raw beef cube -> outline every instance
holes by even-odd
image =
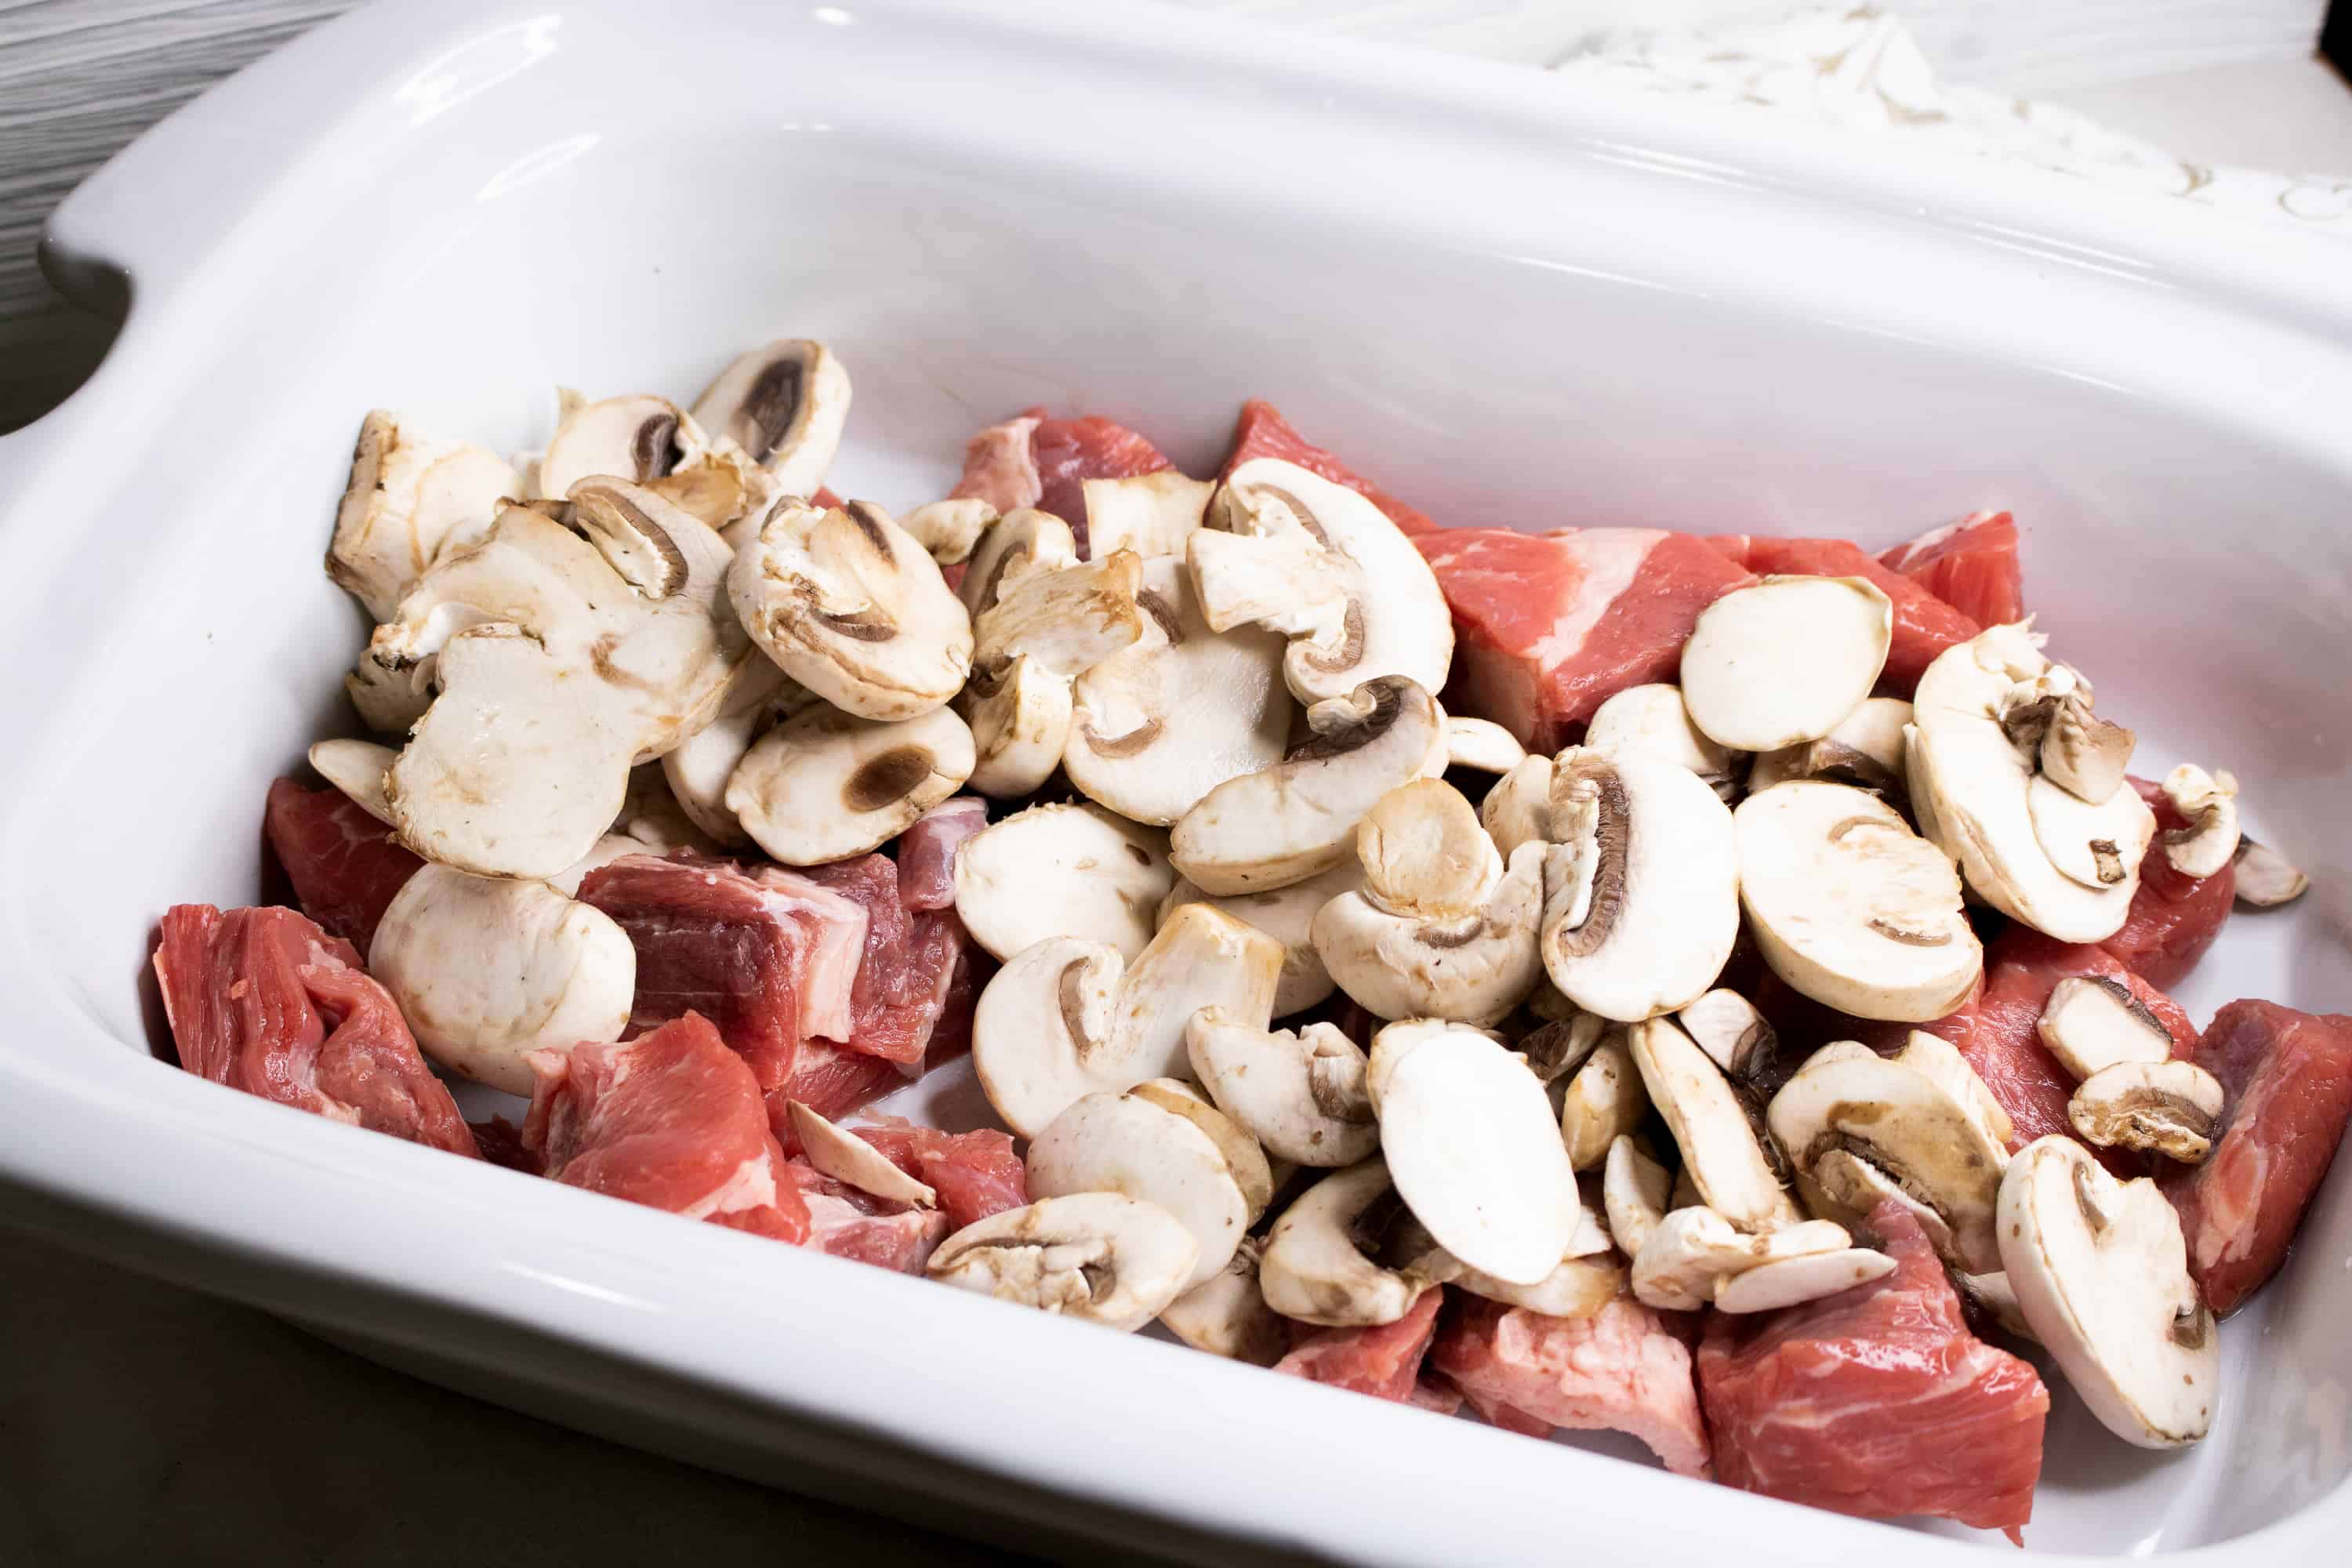
[[[950,1223],[940,1210],[921,1210],[885,1201],[827,1177],[801,1161],[793,1161],[786,1167],[787,1175],[797,1187],[810,1215],[810,1228],[806,1245],[814,1250],[902,1273],[919,1274],[931,1252],[950,1231]]]
[[[1043,407],[1034,407],[1011,421],[984,429],[967,445],[963,475],[950,495],[985,500],[1000,512],[1034,506],[1061,519],[1071,526],[1080,559],[1088,558],[1088,533],[1081,485],[1085,479],[1125,478],[1161,471],[1171,467],[1166,458],[1139,435],[1108,419],[1091,416],[1070,419],[1046,418]]]
[[[446,1088],[431,1073],[391,995],[362,971],[357,950],[295,911],[273,907],[219,910],[209,905],[180,905],[164,914],[153,963],[182,1067],[201,1078],[289,1106],[468,1157],[478,1155],[475,1141]]]
[[[1028,1204],[1024,1166],[1009,1134],[987,1128],[956,1135],[887,1116],[876,1122],[848,1129],[908,1174],[934,1189],[950,1233],[998,1213]]]
[[[2041,1463],[2048,1394],[2031,1364],[1977,1340],[1964,1323],[1960,1302],[1915,1217],[1890,1199],[1870,1216],[1898,1267],[1880,1279],[1792,1308],[1759,1314],[1709,1313],[1698,1360],[1698,1377],[1718,1480],[1742,1489],[1864,1518],[1939,1517],[2016,1534],[2029,1520]]]
[[[2231,1311],[2274,1273],[2284,1260],[2305,1211],[2325,1177],[2352,1114],[2352,1016],[2306,1014],[2266,1002],[2242,999],[2221,1008],[2189,1056],[2221,1083],[2227,1095],[2219,1137],[2204,1165],[2167,1174],[2163,1183],[2181,1218],[2190,1267],[2207,1304],[2217,1315]]]
[[[899,900],[908,911],[940,910],[954,907],[953,870],[956,853],[962,842],[987,826],[987,803],[977,796],[957,796],[932,808],[910,825],[899,837],[897,859]]]
[[[1928,593],[1984,627],[2015,622],[2024,617],[2017,526],[2008,511],[1979,511],[1883,552],[1881,563],[1919,583]]]
[[[1674,1473],[1697,1477],[1707,1474],[1707,1441],[1694,1385],[1691,1352],[1654,1310],[1626,1295],[1616,1298],[1591,1318],[1559,1318],[1464,1294],[1431,1353],[1432,1367],[1450,1379],[1490,1423],[1513,1430],[1546,1435],[1552,1427],[1625,1432],[1643,1441]]]
[[[2100,944],[2127,968],[2153,984],[2171,988],[2185,979],[2219,933],[2234,907],[2234,865],[2226,865],[2212,877],[2190,878],[2174,868],[2165,856],[2161,833],[2184,828],[2189,821],[2165,797],[2158,784],[2135,778],[2130,781],[2155,811],[2160,834],[2142,858],[2141,880],[2122,929]]]
[[[908,912],[902,897],[898,865],[885,855],[874,855],[806,868],[800,874],[864,909],[867,917],[862,956],[856,975],[848,1032],[832,1036],[855,1051],[914,1068],[922,1059],[964,941],[962,926],[951,909]]]
[[[1424,1291],[1403,1316],[1392,1323],[1370,1327],[1322,1328],[1293,1323],[1293,1329],[1305,1331],[1295,1337],[1292,1349],[1272,1368],[1276,1372],[1400,1403],[1415,1403],[1421,1368],[1433,1339],[1444,1291],[1433,1288]]]
[[[541,1049],[527,1056],[537,1080],[524,1130],[524,1144],[552,1180],[697,1219],[708,1219],[796,1243],[807,1237],[810,1220],[797,1186],[790,1180],[752,1070],[702,1016],[690,1012],[632,1041],[618,1044],[582,1043],[566,1053]]]
[[[1219,475],[1222,479],[1244,462],[1264,457],[1287,461],[1365,496],[1407,534],[1430,531],[1438,527],[1426,515],[1360,476],[1328,451],[1306,442],[1269,401],[1253,399],[1245,403],[1234,428],[1230,453]]]
[[[1948,647],[1972,639],[1982,628],[1976,621],[1937,598],[1923,584],[1885,565],[1850,541],[1825,539],[1789,539],[1768,536],[1735,535],[1712,537],[1707,542],[1758,575],[1856,576],[1868,580],[1886,593],[1893,604],[1893,636],[1880,684],[1883,691],[1908,698],[1929,663]]]
[[[1702,608],[1725,593],[1753,581],[1748,573],[1692,535],[1633,529],[1570,530],[1538,536],[1495,529],[1454,529],[1420,534],[1414,539],[1433,570],[1454,619],[1458,645],[1447,698],[1447,710],[1502,723],[1533,751],[1549,753],[1572,742],[1601,701],[1629,686],[1676,679],[1682,649]]]
[[[772,1121],[779,1129],[788,1125],[785,1100],[796,1100],[833,1121],[910,1081],[898,1064],[820,1040],[804,1041],[787,1079],[769,1094]],[[983,981],[977,966],[980,955],[967,940],[959,957],[921,1068],[928,1072],[970,1050],[973,1006]]]
[[[488,1163],[532,1175],[543,1174],[537,1158],[524,1146],[522,1128],[504,1116],[493,1116],[488,1121],[468,1122],[481,1157]]]
[[[364,958],[383,911],[424,860],[399,844],[392,829],[335,789],[310,790],[292,779],[278,779],[268,788],[265,814],[265,833],[271,848],[286,872],[304,913],[331,934],[350,941]]]

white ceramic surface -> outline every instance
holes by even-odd
[[[1947,1529],[1908,1536],[1093,1331],[356,1132],[202,1083],[152,1058],[161,1022],[142,967],[154,918],[173,901],[253,898],[262,784],[343,718],[335,680],[363,628],[316,565],[359,413],[380,403],[509,449],[543,436],[554,384],[688,395],[735,347],[781,331],[829,338],[854,371],[858,404],[835,488],[901,505],[939,494],[971,429],[1034,400],[1126,419],[1202,472],[1251,394],[1452,522],[1643,524],[1895,538],[1980,504],[2020,514],[2032,600],[2160,762],[2190,752],[2240,773],[2255,831],[2299,854],[2320,886],[2295,913],[2236,921],[2182,997],[2200,1017],[2233,994],[2352,1007],[2352,835],[2342,826],[2352,575],[2352,301],[2339,247],[2163,211],[2028,171],[1932,167],[1736,114],[1575,98],[1534,74],[1086,0],[980,5],[520,5],[429,1],[368,10],[310,37],[179,114],[78,191],[51,226],[55,274],[93,295],[126,275],[134,309],[110,362],[58,415],[0,444],[0,1173],[58,1229],[375,1345],[440,1377],[748,1472],[836,1489],[806,1456],[845,1454],[883,1485],[1224,1557],[1122,1512],[1361,1562],[1716,1561],[1958,1560],[1989,1539]],[[2183,1457],[2123,1450],[2060,1394],[2032,1548],[2236,1563],[2338,1561],[2352,1518],[2352,1180],[2338,1170],[2284,1278],[2227,1330],[2228,1390],[2216,1435]]]

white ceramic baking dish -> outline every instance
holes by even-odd
[[[2343,816],[2352,634],[2352,251],[1990,163],[1924,164],[1737,112],[1573,98],[1538,74],[1089,0],[984,6],[426,3],[371,8],[313,35],[180,113],[75,193],[50,227],[52,274],[87,300],[129,295],[129,324],[98,375],[60,413],[0,445],[0,1214],[300,1319],[456,1384],[738,1471],[990,1531],[1032,1524],[1220,1562],[1263,1552],[1376,1562],[1958,1560],[1990,1538],[1858,1522],[1665,1477],[1610,1439],[1549,1447],[1050,1319],[369,1136],[215,1088],[167,1067],[144,961],[154,918],[173,901],[254,898],[262,785],[343,718],[336,682],[362,626],[317,566],[359,414],[380,403],[510,450],[543,437],[554,384],[688,394],[735,348],[781,331],[828,338],[853,369],[858,402],[835,488],[905,506],[941,492],[965,434],[1032,401],[1120,416],[1206,472],[1238,400],[1255,394],[1446,521],[1900,536],[1977,505],[2010,505],[2026,523],[2030,597],[2159,763],[2187,752],[2240,773],[2257,828],[2306,862],[2319,888],[2296,913],[2236,921],[2183,997],[2200,1016],[2241,993],[2320,1008],[2351,1005],[2352,834]],[[2352,1177],[2338,1169],[2284,1277],[2229,1329],[2226,1405],[2210,1441],[2173,1458],[2123,1449],[2060,1394],[2031,1547],[2234,1564],[2342,1561],[2352,1518]]]

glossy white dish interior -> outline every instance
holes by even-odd
[[[1555,1561],[1563,1545],[1660,1563],[1885,1552],[1938,1562],[1999,1541],[1948,1528],[1909,1537],[1113,1336],[357,1133],[200,1083],[150,1058],[153,1003],[139,983],[152,921],[173,901],[255,897],[261,789],[316,734],[347,726],[336,681],[364,628],[317,567],[359,414],[381,404],[508,450],[544,437],[555,385],[689,395],[735,348],[782,332],[825,337],[851,367],[857,400],[834,488],[902,507],[942,493],[968,433],[1031,402],[1115,416],[1208,472],[1239,401],[1255,394],[1445,521],[1901,537],[1978,505],[2012,507],[2025,526],[2029,599],[2158,764],[2190,756],[2240,773],[2254,832],[2294,851],[2317,886],[2295,913],[2236,921],[2181,998],[2200,1018],[2236,994],[2352,1010],[2352,833],[2343,823],[2352,605],[2352,258],[2321,241],[2200,226],[2199,216],[1970,164],[1921,168],[1748,120],[1568,99],[1534,74],[1334,44],[1149,8],[704,5],[679,18],[635,7],[428,5],[374,9],[314,37],[175,119],[77,194],[52,227],[58,275],[84,291],[127,272],[135,309],[111,359],[65,410],[0,446],[7,751],[0,772],[0,1174],[28,1193],[163,1237],[182,1273],[401,1350],[442,1375],[766,1475],[813,1411],[983,1471],[956,1503],[1043,1508],[985,1473],[1187,1524],[1358,1561]],[[2126,1450],[2058,1394],[2032,1550],[2319,1562],[2352,1530],[2352,1177],[2336,1171],[2284,1277],[2228,1327],[2226,1401],[2212,1438],[2179,1457]],[[677,1437],[725,1398],[732,1450]],[[448,1328],[445,1307],[537,1334]]]

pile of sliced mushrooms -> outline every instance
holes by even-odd
[[[396,900],[370,956],[439,1062],[527,1092],[526,1050],[620,1035],[634,983],[626,938],[572,896],[586,868],[647,845],[752,848],[793,867],[872,851],[959,790],[1003,804],[954,864],[955,909],[1000,968],[977,1003],[972,1059],[989,1104],[1026,1146],[1031,1203],[950,1236],[928,1272],[968,1289],[1265,1364],[1286,1351],[1285,1326],[1391,1323],[1441,1284],[1553,1315],[1591,1314],[1624,1291],[1655,1309],[1765,1312],[1888,1274],[1865,1217],[1886,1199],[1913,1212],[1963,1288],[2044,1345],[2109,1427],[2149,1447],[2201,1436],[2214,1409],[2218,1337],[2189,1279],[2179,1224],[2149,1179],[2117,1183],[2072,1139],[2008,1152],[2009,1119],[1956,1049],[1927,1032],[1886,1058],[1849,1041],[1785,1064],[1752,1001],[1717,984],[1743,933],[1781,982],[1853,1017],[1925,1023],[1959,1005],[1983,970],[1972,901],[2069,942],[2099,942],[2123,923],[2158,822],[2124,775],[2135,737],[2095,712],[2092,685],[2023,625],[1997,626],[1937,658],[1910,703],[1874,696],[1893,627],[1888,597],[1862,578],[1769,577],[1704,612],[1673,684],[1635,686],[1601,705],[1582,744],[1532,757],[1498,726],[1441,706],[1454,645],[1446,605],[1423,556],[1371,500],[1285,460],[1255,458],[1213,484],[1171,473],[1085,482],[1088,557],[1065,518],[949,499],[897,517],[869,501],[816,504],[851,398],[847,374],[822,344],[787,340],[745,353],[688,409],[654,395],[567,401],[554,437],[525,468],[373,415],[362,433],[329,567],[381,620],[349,689],[386,744],[327,742],[318,765],[435,865]],[[2061,984],[2039,1027],[2080,1085],[2071,1112],[2084,1140],[2190,1164],[2205,1157],[2221,1092],[2120,984]],[[2241,853],[2231,777],[2183,766],[2164,785],[2191,823],[2163,852],[2195,876]],[[1332,1023],[1295,1020],[1342,996],[1380,1022],[1366,1051]]]

